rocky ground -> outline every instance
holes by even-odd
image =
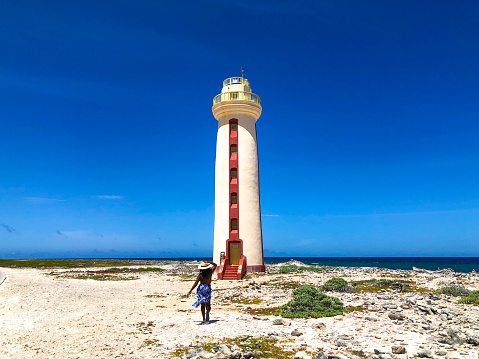
[[[203,326],[199,310],[192,307],[194,297],[184,298],[195,278],[197,262],[156,261],[152,265],[165,271],[120,270],[107,272],[104,268],[60,269],[2,268],[8,277],[0,287],[0,358],[280,358],[415,358],[478,358],[479,340],[479,307],[457,303],[458,298],[433,294],[432,290],[454,283],[470,289],[479,289],[479,278],[475,272],[454,274],[451,270],[431,271],[417,269],[410,271],[369,268],[326,268],[320,272],[278,273],[281,265],[269,265],[265,274],[250,274],[241,281],[213,281],[211,322]],[[355,286],[355,292],[339,292],[327,293],[339,298],[351,312],[340,316],[308,319],[285,319],[273,314],[278,312],[277,307],[292,299],[292,290],[302,285],[320,286],[333,277],[341,277],[350,282],[364,282],[387,278],[401,285],[382,287]]]

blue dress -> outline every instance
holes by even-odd
[[[211,297],[211,285],[209,284],[200,284],[197,290],[197,301],[192,305],[196,307],[197,307],[202,303],[206,303],[210,301]]]

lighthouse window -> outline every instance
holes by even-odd
[[[238,220],[236,219],[231,219],[231,230],[238,230]]]
[[[231,179],[236,179],[237,177],[237,169],[231,169],[230,174],[231,172]]]
[[[237,125],[236,123],[232,123],[231,122],[230,127],[231,132],[237,131]]]
[[[238,198],[237,193],[232,193],[231,196],[231,204],[237,204],[237,200]]]
[[[230,150],[230,154],[237,154],[237,145],[231,145]]]

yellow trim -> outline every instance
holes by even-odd
[[[232,78],[227,78],[227,79],[223,81],[223,87],[236,84],[245,84],[248,86],[250,86],[250,84],[247,80],[242,77],[230,77]]]
[[[213,105],[225,101],[248,101],[260,104],[260,97],[257,95],[250,92],[237,91],[235,92],[225,92],[218,95],[214,97],[213,101]]]

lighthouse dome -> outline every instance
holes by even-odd
[[[229,92],[246,92],[250,93],[251,89],[250,84],[248,80],[242,77],[233,77],[225,80],[223,83],[222,93]]]

